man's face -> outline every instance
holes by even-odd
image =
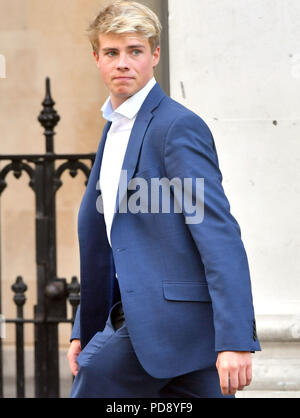
[[[144,87],[153,76],[153,69],[158,64],[160,55],[160,49],[159,47],[152,53],[149,41],[139,34],[135,33],[127,33],[122,35],[114,34],[99,34],[99,56],[94,51],[94,56],[101,73],[102,79],[109,90],[113,107],[116,108]]]

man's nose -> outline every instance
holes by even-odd
[[[127,56],[125,53],[124,54],[120,54],[117,66],[117,68],[122,70],[123,69],[128,69],[129,67]]]

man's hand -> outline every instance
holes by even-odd
[[[81,347],[80,340],[76,339],[72,340],[70,347],[68,351],[67,356],[69,362],[69,366],[71,370],[71,372],[75,377],[78,372],[78,364],[76,360],[81,351]]]
[[[216,365],[219,374],[220,384],[221,390],[223,395],[235,395],[237,390],[243,390],[245,386],[250,385],[252,378],[252,360],[250,352],[237,352],[225,351],[219,353]]]

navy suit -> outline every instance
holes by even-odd
[[[183,213],[136,213],[118,213],[119,202],[127,202],[134,191],[120,192],[111,231],[111,248],[108,242],[104,218],[95,205],[101,201],[101,192],[97,186],[106,137],[110,124],[106,125],[80,209],[78,221],[81,267],[81,300],[71,338],[80,338],[83,349],[95,334],[103,331],[112,306],[122,299],[129,337],[140,364],[149,375],[159,379],[168,379],[209,367],[214,363],[219,351],[258,351],[260,347],[256,332],[248,263],[238,224],[230,212],[230,207],[222,186],[222,179],[213,137],[208,127],[201,118],[164,94],[157,83],[147,97],[138,114],[130,138],[122,169],[127,171],[128,182],[134,178],[144,178],[150,188],[151,178],[179,178],[204,179],[204,220],[199,224],[186,223],[186,217],[190,216],[183,207]],[[171,208],[175,206],[174,193],[170,193]]]

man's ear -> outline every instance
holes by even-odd
[[[97,52],[95,51],[93,51],[93,55],[95,59],[97,66],[98,68],[99,66],[99,56]]]
[[[160,60],[160,46],[157,46],[157,47],[154,52],[153,55],[153,67],[156,67],[158,64]]]

